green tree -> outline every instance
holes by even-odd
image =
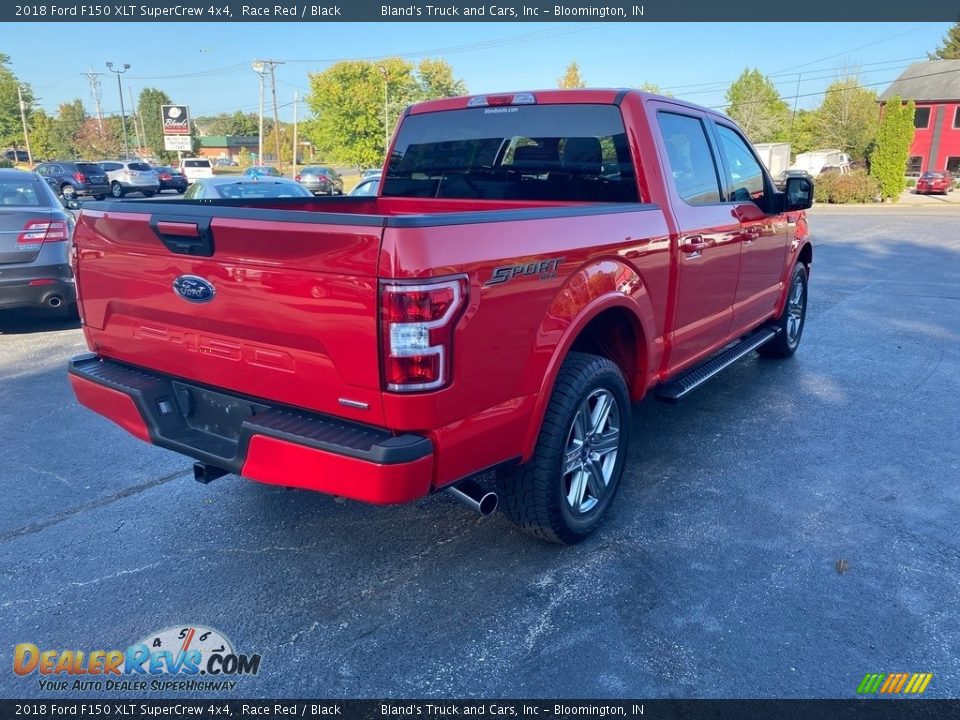
[[[558,87],[562,89],[574,89],[585,88],[586,84],[581,75],[579,67],[576,62],[571,62],[567,67],[564,74],[558,81]]]
[[[259,129],[259,121],[257,113],[245,113],[238,110],[232,114],[228,113],[221,113],[217,115],[196,118],[196,124],[201,131],[203,135],[228,136],[257,136]]]
[[[655,83],[645,81],[637,87],[641,91],[668,97],[672,97],[671,93],[662,89]]]
[[[463,95],[467,92],[465,82],[454,77],[452,67],[445,60],[431,59],[422,59],[418,65],[416,72],[419,89],[420,100],[424,100],[448,97],[454,97]]]
[[[51,117],[41,109],[32,113],[29,123],[31,151],[34,161],[55,159],[56,155],[54,135],[55,127],[55,119]]]
[[[787,139],[790,143],[792,152],[796,154],[807,152],[815,149],[819,146],[818,135],[820,120],[819,110],[798,110],[789,125],[789,130]]]
[[[88,118],[74,136],[74,145],[77,156],[83,159],[94,160],[99,160],[119,157],[122,153],[123,147],[121,120],[119,116],[104,117],[103,124],[103,133],[100,132],[99,124],[96,118]]]
[[[934,60],[960,59],[960,20],[958,20],[947,32],[943,39],[942,43],[933,54],[929,54],[929,59]]]
[[[304,122],[302,128],[303,139],[312,141],[324,161],[366,166],[379,164],[383,161],[385,132],[391,129],[408,103],[430,98],[464,94],[466,90],[461,81],[453,79],[452,72],[444,61],[423,61],[417,69],[409,62],[400,58],[387,58],[378,62],[356,61],[339,62],[320,72],[308,75],[311,89],[306,98],[307,104],[313,115]]]
[[[81,99],[75,99],[74,101],[60,104],[57,112],[52,131],[53,155],[58,159],[77,159],[78,155],[75,140],[75,136],[87,120],[87,115]]]
[[[815,138],[820,147],[838,148],[846,152],[855,160],[865,160],[876,135],[879,118],[876,92],[863,87],[855,77],[846,77],[831,84],[827,89],[821,106],[818,112],[818,120]]]
[[[165,161],[169,160],[172,154],[165,150],[164,144],[161,106],[172,104],[172,100],[164,91],[151,87],[147,87],[140,92],[137,107],[137,111],[144,136],[143,142],[158,158]]]
[[[21,82],[9,67],[10,59],[8,55],[0,53],[0,145],[6,147],[23,148],[25,143],[19,105],[18,87],[22,88],[22,94],[28,120],[31,112],[32,103],[34,99],[30,86]]]
[[[771,81],[756,69],[747,68],[731,86],[725,95],[728,103],[727,114],[739,124],[752,142],[759,143],[784,141],[787,137],[789,122],[789,108],[782,99]]]
[[[871,155],[870,172],[879,182],[881,195],[886,199],[898,200],[906,185],[905,175],[910,145],[914,134],[914,118],[915,106],[912,100],[904,104],[899,96],[893,96],[887,101],[882,110],[882,115],[876,135],[876,145]]]

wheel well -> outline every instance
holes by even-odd
[[[806,266],[810,267],[809,266],[812,262],[812,245],[808,244],[805,244],[798,256],[798,260]]]
[[[642,364],[644,357],[642,342],[642,331],[637,320],[624,308],[612,308],[602,312],[592,319],[581,331],[571,346],[570,350],[598,355],[609,359],[621,369],[632,396],[636,396],[637,379],[644,376]]]

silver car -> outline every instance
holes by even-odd
[[[138,192],[147,197],[151,197],[160,191],[160,182],[158,173],[147,163],[140,161],[103,161],[98,163],[107,173],[111,196],[118,199],[123,197],[130,192]]]
[[[69,260],[69,255],[75,222],[73,214],[66,210],[47,183],[36,173],[10,169],[0,169],[0,309],[33,307],[75,312],[76,291]]]

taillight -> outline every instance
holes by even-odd
[[[158,176],[162,180],[171,180],[172,178],[173,177],[169,174],[167,173],[163,173]]]
[[[464,277],[451,280],[416,284],[405,284],[395,281],[381,281],[381,345],[384,385],[387,390],[397,392],[409,392],[438,389],[451,382],[453,337],[456,324],[466,304],[468,286]]]
[[[300,183],[301,177],[299,174],[295,176],[295,181]]]
[[[40,245],[45,242],[65,241],[69,239],[67,223],[63,221],[29,220],[25,225],[22,231],[18,236],[17,243],[24,245]]]
[[[82,172],[78,172],[73,174],[73,178],[78,182],[83,183],[87,183],[88,179],[86,175]]]

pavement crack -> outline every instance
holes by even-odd
[[[156,487],[179,478],[189,475],[190,471],[180,470],[143,483],[125,488],[117,492],[70,509],[65,510],[53,516],[4,533],[0,534],[0,543],[4,543],[21,537],[37,533],[71,518],[89,511],[100,508]]]

